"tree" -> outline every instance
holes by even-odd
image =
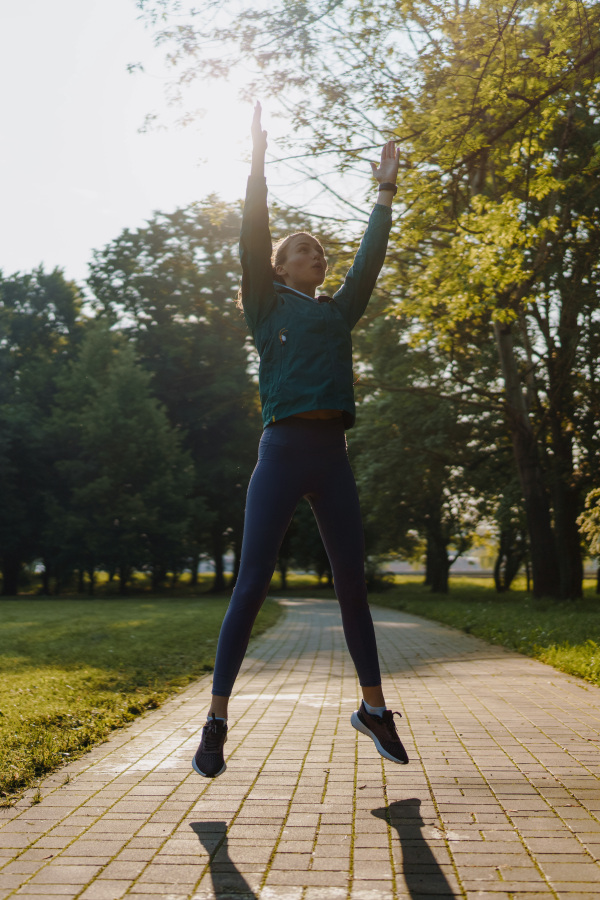
[[[30,273],[0,276],[0,495],[3,501],[0,516],[0,565],[3,577],[3,595],[17,595],[23,566],[39,557],[43,550],[42,535],[48,524],[41,498],[52,477],[52,459],[46,449],[45,430],[51,413],[59,377],[76,352],[81,330],[80,311],[81,299],[78,289],[57,269],[49,273],[40,268]]]
[[[164,410],[150,392],[150,377],[135,360],[132,346],[103,327],[89,326],[78,360],[73,361],[61,381],[48,435],[56,450],[56,484],[44,493],[51,512],[46,538],[48,546],[53,543],[59,556],[88,571],[92,592],[97,567],[119,574],[121,590],[125,590],[133,569],[150,569],[154,588],[160,587],[168,569],[177,570],[184,554],[192,485],[192,465],[188,454],[180,449],[181,438],[170,425]]]
[[[598,77],[600,3],[558,0],[456,2],[414,2],[352,0],[290,4],[283,1],[258,9],[248,4],[219,3],[219,17],[210,19],[218,4],[210,0],[195,4],[195,15],[171,28],[169,0],[138,0],[148,17],[160,11],[164,19],[157,37],[171,48],[173,60],[186,63],[186,77],[221,75],[242,56],[258,63],[255,91],[283,99],[293,127],[307,137],[307,153],[329,155],[333,146],[347,168],[383,134],[398,138],[403,155],[402,218],[395,240],[404,314],[421,319],[424,334],[453,356],[478,353],[492,335],[501,365],[506,423],[525,502],[535,594],[581,595],[582,570],[577,516],[590,470],[597,466],[597,440],[589,427],[597,409],[597,393],[590,378],[590,361],[598,358],[597,297],[599,222]],[[219,53],[211,58],[207,50],[218,36]],[[306,103],[306,84],[312,85],[311,103]]]
[[[171,423],[178,430],[194,464],[194,504],[200,514],[193,516],[188,543],[194,546],[193,573],[202,550],[209,548],[216,567],[214,590],[224,589],[223,553],[242,531],[244,485],[248,480],[254,464],[260,425],[256,387],[249,373],[245,323],[234,301],[238,280],[237,247],[240,219],[237,207],[212,198],[168,214],[157,213],[144,229],[125,231],[105,248],[95,253],[89,281],[98,315],[117,324],[133,345],[142,365],[150,373],[152,390],[165,407]]]
[[[434,592],[447,593],[449,571],[453,562],[469,548],[475,528],[482,512],[482,487],[474,488],[474,473],[489,462],[488,448],[495,423],[482,415],[478,403],[471,398],[447,391],[445,377],[446,361],[435,354],[435,348],[413,347],[404,338],[405,327],[394,316],[374,316],[363,329],[358,341],[363,369],[359,383],[362,399],[356,430],[348,439],[363,502],[366,530],[376,552],[385,554],[401,552],[412,555],[417,537],[425,544],[426,582]],[[484,433],[484,441],[480,444],[478,431]],[[472,405],[477,406],[477,414],[473,416]]]

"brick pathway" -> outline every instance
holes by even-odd
[[[352,730],[348,719],[357,702],[357,682],[343,643],[337,606],[330,601],[286,601],[287,614],[277,627],[252,645],[237,685],[227,749],[228,771],[214,782],[201,779],[189,768],[210,694],[209,675],[41,784],[41,802],[31,805],[32,791],[17,808],[0,812],[0,898],[40,898],[208,900],[381,900],[455,897],[600,899],[600,690],[548,667],[434,623],[385,609],[374,609],[389,705],[405,714],[400,726],[412,762],[407,768],[382,761],[368,739]]]

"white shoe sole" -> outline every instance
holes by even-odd
[[[225,763],[224,763],[222,768],[216,774],[212,776],[208,775],[201,771],[197,765],[194,757],[192,761],[192,767],[196,773],[200,775],[205,778],[214,778],[218,777],[225,772],[227,767]]]
[[[381,756],[397,764],[405,765],[408,763],[408,759],[406,763],[394,757],[385,750],[380,743],[377,738],[362,722],[358,716],[358,711],[354,711],[351,716],[351,724],[356,730],[372,739],[375,745],[377,750]]]

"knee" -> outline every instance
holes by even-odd
[[[250,570],[240,572],[233,592],[230,606],[234,608],[236,611],[253,610],[260,606],[266,596],[272,577],[272,571],[267,571],[258,567],[254,567]]]
[[[355,613],[359,611],[369,611],[366,584],[358,584],[354,581],[346,584],[339,585],[335,582],[335,588],[338,601],[343,612],[347,610]]]

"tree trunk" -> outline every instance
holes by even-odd
[[[560,597],[564,599],[580,599],[583,595],[583,562],[581,548],[581,538],[577,522],[580,509],[580,491],[574,484],[573,443],[572,435],[565,426],[565,416],[568,423],[573,419],[570,411],[574,405],[566,387],[560,384],[560,374],[553,371],[551,375],[551,412],[550,416],[552,443],[552,492],[559,573]]]
[[[504,587],[506,591],[510,590],[512,583],[520,568],[526,551],[518,551],[513,549],[506,561],[504,575]]]
[[[425,586],[430,586],[432,582],[432,559],[431,555],[430,542],[428,538],[426,541],[425,564],[425,573],[424,582],[423,582]]]
[[[513,580],[518,572],[525,555],[525,542],[522,536],[520,542],[512,527],[501,530],[498,555],[494,569],[494,580],[497,593],[501,593],[509,590]]]
[[[198,583],[198,571],[200,560],[200,554],[199,553],[192,555],[191,564],[191,578],[190,583],[192,587],[196,587]]]
[[[493,574],[496,592],[500,593],[504,592],[504,586],[502,578],[501,568],[503,559],[502,538],[501,536],[501,541],[494,568]]]
[[[280,557],[278,561],[278,566],[280,574],[281,582],[281,590],[286,592],[287,588],[287,582],[288,560]]]
[[[3,577],[2,596],[17,596],[19,588],[19,580],[21,569],[21,562],[18,556],[6,553],[2,559],[2,573]]]
[[[126,566],[121,566],[119,569],[119,589],[120,593],[125,594],[127,593],[127,586],[130,574],[130,569]],[[114,578],[114,572],[113,575]]]
[[[447,594],[449,590],[449,574],[450,566],[447,551],[447,544],[443,536],[441,522],[430,520],[427,526],[427,556],[429,567],[429,583],[431,592]]]
[[[510,430],[518,473],[524,499],[529,536],[534,596],[558,596],[560,583],[554,536],[552,531],[549,502],[543,480],[536,439],[530,423],[524,399],[514,350],[511,325],[495,322],[494,327],[497,347],[504,377],[507,421]]]
[[[157,564],[152,566],[152,592],[159,592],[163,587],[166,576],[166,570],[164,565],[159,565]]]
[[[50,589],[50,579],[49,564],[44,561],[44,568],[41,574],[42,585],[41,592],[44,596],[49,596],[51,592]]]
[[[583,562],[581,550],[581,538],[578,526],[576,521],[579,514],[579,492],[571,488],[562,481],[557,481],[554,487],[554,500],[555,528],[557,540],[557,555],[559,571],[560,597],[564,599],[580,599],[583,595]]]

